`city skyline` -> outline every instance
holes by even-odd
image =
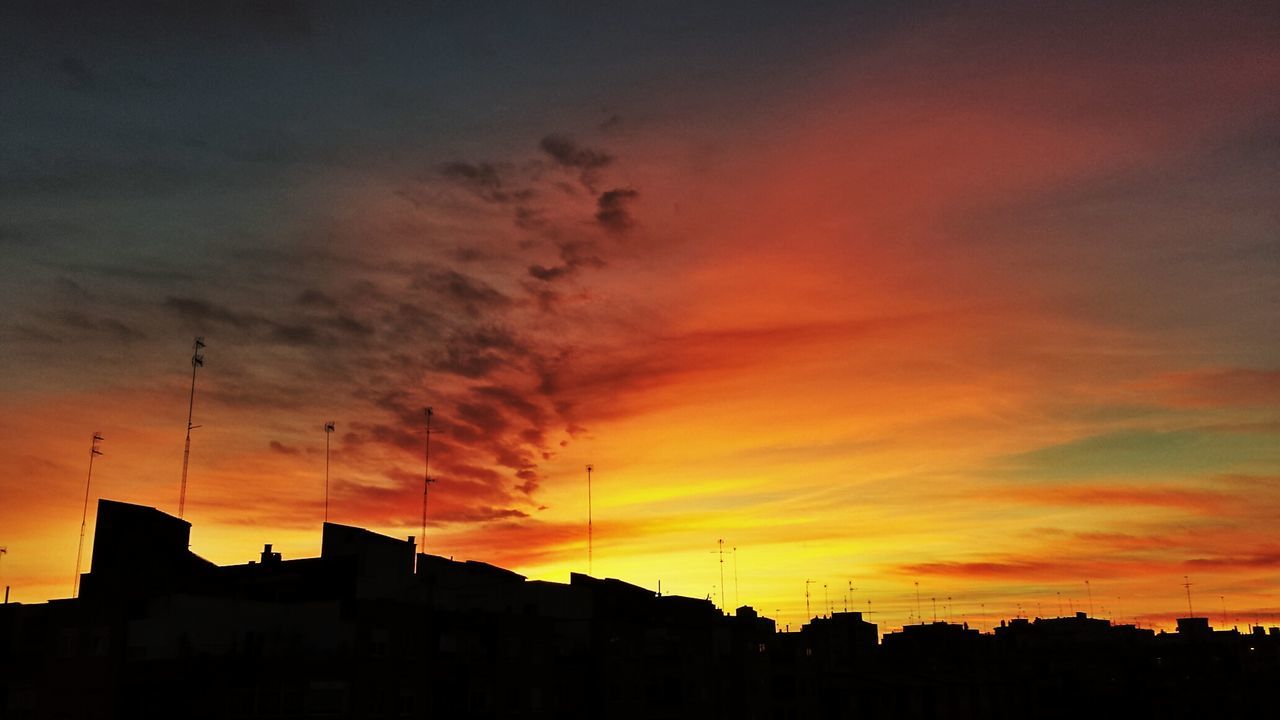
[[[881,628],[932,615],[931,600],[981,624],[1015,614],[1057,616],[1060,603],[1168,629],[1185,610],[1188,576],[1197,615],[1271,624],[1280,618],[1280,343],[1273,328],[1280,304],[1279,12],[1265,5],[989,7],[965,13],[910,4],[810,3],[788,9],[753,6],[382,8],[281,4],[257,11],[234,3],[109,11],[12,5],[3,9],[0,90],[16,110],[1,115],[0,438],[0,580],[23,603],[71,595],[92,433],[104,435],[90,495],[178,511],[193,336],[207,342],[195,392],[185,518],[193,522],[192,551],[222,565],[247,561],[268,540],[288,558],[315,555],[327,494],[330,519],[398,537],[421,534],[425,407],[434,408],[426,550],[558,581],[583,571],[694,598],[726,592],[793,627],[805,616],[806,579],[823,608],[850,587]],[[717,540],[732,548],[738,577],[722,582]]]

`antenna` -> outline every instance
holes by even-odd
[[[810,579],[805,579],[805,586],[806,618],[806,622],[813,619],[810,606],[810,585],[816,582]]]
[[[1085,579],[1085,583],[1088,595],[1089,609],[1089,616],[1092,618],[1094,614],[1093,609],[1093,602],[1091,590],[1090,581]]]
[[[732,549],[732,551],[734,562],[735,597],[735,607],[741,607],[739,589],[738,562],[737,549],[735,545]]]
[[[1190,588],[1192,584],[1189,581],[1189,577],[1184,575],[1184,581],[1183,586],[1186,591],[1188,606],[1188,617],[1194,617],[1192,606]]]
[[[77,596],[87,518],[87,509],[89,498],[94,458],[102,453],[98,446],[104,438],[99,432],[94,432],[91,439],[91,449],[89,459],[89,465],[84,502],[77,555],[75,575],[73,581],[73,598]]]
[[[845,602],[845,612],[849,612],[849,604],[852,600],[852,595],[853,591],[857,589],[852,586],[852,581],[851,578],[848,582],[848,587]]]
[[[1,561],[8,551],[6,546],[0,546],[0,559]],[[5,586],[5,604],[8,604],[8,586]]]
[[[324,522],[327,523],[329,515],[329,490],[330,468],[330,436],[335,430],[335,421],[330,421],[324,424],[324,431],[326,435],[325,476],[325,499]]]
[[[431,420],[434,412],[432,407],[424,407],[425,421],[424,477],[423,504],[421,522],[421,552],[425,552],[425,539],[427,515],[428,495],[429,485],[434,482],[429,473],[429,459],[430,439],[433,432],[439,432],[431,430]]]
[[[1226,630],[1228,623],[1228,618],[1224,595],[1220,595],[1220,599],[1222,603],[1223,617],[1223,629]]]
[[[919,582],[914,580],[916,595],[916,616],[919,622],[923,625],[923,620],[921,610],[921,601],[919,589]]]
[[[823,584],[824,590],[824,598],[826,606],[827,614],[829,617],[831,613],[831,606],[828,589],[828,585],[825,583]]]
[[[181,482],[178,517],[183,519],[185,507],[189,458],[191,442],[191,430],[201,427],[192,424],[196,375],[197,369],[204,365],[204,358],[201,352],[206,345],[202,336],[193,338],[193,354],[191,359],[192,371],[192,378],[189,402],[189,409],[184,454]]]
[[[593,464],[586,464],[588,499],[588,549],[589,569],[588,576],[593,575],[593,522],[592,499],[592,484]]]
[[[726,610],[724,580],[724,561],[723,557],[724,551],[724,540],[720,538],[717,542],[719,547],[718,552],[719,556],[721,607],[722,611]]]

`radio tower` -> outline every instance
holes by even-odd
[[[324,426],[324,430],[326,434],[325,479],[325,501],[324,522],[328,523],[329,509],[329,500],[330,436],[335,430],[335,422],[329,421]]]
[[[192,425],[196,374],[197,369],[204,365],[204,358],[200,351],[206,346],[202,337],[195,337],[193,344],[193,353],[191,361],[192,367],[192,378],[189,403],[189,411],[183,461],[178,515],[180,519],[184,516],[189,457],[191,442],[191,431],[201,426]]]
[[[588,554],[589,566],[588,575],[593,576],[593,528],[592,505],[592,482],[593,464],[586,465],[588,493]]]
[[[424,458],[424,484],[420,544],[421,552],[425,552],[425,535],[427,514],[428,492],[429,485],[434,481],[429,474],[429,459],[430,439],[433,432],[431,428],[431,420],[433,416],[433,407],[424,408],[426,431]]]
[[[89,498],[94,458],[102,453],[99,449],[99,444],[104,438],[99,432],[95,432],[92,437],[85,497],[80,532],[75,574],[73,582],[73,599],[77,596],[87,518],[87,509]]]

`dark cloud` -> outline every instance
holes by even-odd
[[[257,315],[239,313],[225,307],[202,300],[196,299],[170,296],[165,299],[164,306],[181,317],[196,324],[217,323],[228,325],[240,329],[247,329],[260,325],[265,321]]]
[[[579,171],[579,181],[593,193],[598,182],[600,170],[614,162],[614,156],[602,151],[581,146],[571,139],[562,135],[552,134],[543,138],[540,144],[541,148],[558,166]]]
[[[614,161],[614,157],[605,152],[579,146],[570,138],[560,135],[552,134],[543,138],[540,145],[545,152],[560,165],[567,167],[592,170],[605,167]]]
[[[538,264],[530,265],[527,270],[530,276],[542,281],[548,282],[572,276],[583,268],[599,269],[605,266],[606,262],[592,251],[596,249],[594,244],[586,242],[566,242],[559,245],[559,253],[563,264],[549,267]]]
[[[452,161],[441,166],[440,171],[443,176],[488,202],[495,203],[506,203],[526,201],[535,195],[533,189],[509,187],[504,184],[499,167],[489,163],[470,163],[459,161]]]
[[[145,334],[129,325],[110,317],[92,317],[80,312],[72,311],[66,311],[58,314],[57,321],[67,328],[77,331],[104,335],[113,340],[126,342],[145,339]]]
[[[445,298],[454,306],[473,317],[477,317],[490,311],[499,310],[511,304],[510,299],[492,286],[479,279],[451,269],[427,271],[414,278],[409,285],[411,290],[424,290]]]
[[[276,440],[271,440],[269,443],[269,448],[276,453],[295,456],[301,453],[300,449],[294,446],[287,446]]]
[[[636,190],[629,188],[617,188],[603,193],[598,197],[595,218],[598,224],[606,230],[615,234],[622,234],[629,230],[635,223],[629,209],[630,204],[640,195]]]
[[[444,341],[444,352],[432,363],[435,369],[469,378],[484,377],[498,367],[508,365],[513,357],[525,353],[527,349],[514,333],[507,329],[497,326],[482,326],[454,332]]]

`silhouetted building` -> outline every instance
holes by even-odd
[[[489,564],[415,553],[414,541],[325,522],[320,558],[287,559],[267,544],[253,562],[219,567],[188,551],[190,524],[151,508],[100,500],[92,563],[79,599],[0,606],[0,718],[567,718],[981,718],[1074,717],[1081,714],[1207,717],[1276,717],[1273,689],[1280,678],[1280,639],[1276,630],[1213,631],[1205,618],[1179,619],[1178,633],[1156,633],[1085,616],[1009,621],[987,635],[959,623],[909,625],[877,642],[878,628],[855,612],[814,619],[797,632],[783,633],[748,606],[727,617],[707,600],[657,594],[628,583],[573,573],[568,584],[537,581]]]

